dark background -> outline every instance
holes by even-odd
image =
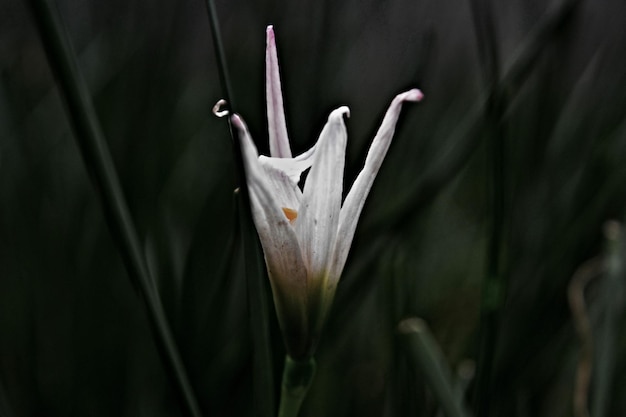
[[[319,369],[301,416],[435,416],[438,407],[421,375],[411,372],[394,330],[402,317],[419,316],[427,320],[451,367],[470,366],[477,357],[482,283],[494,254],[487,249],[494,236],[494,218],[500,218],[499,271],[508,287],[499,312],[489,410],[497,416],[570,416],[579,346],[565,293],[575,271],[584,261],[607,251],[601,227],[608,219],[622,220],[626,210],[626,2],[614,0],[582,1],[559,27],[528,46],[534,31],[557,2],[508,0],[488,6],[492,28],[480,42],[470,1],[328,1],[292,2],[235,0],[216,2],[237,110],[245,117],[261,151],[267,152],[264,87],[265,26],[275,24],[288,127],[295,151],[305,150],[316,138],[331,109],[343,104],[350,107],[346,188],[355,179],[380,119],[395,94],[416,86],[425,92],[423,104],[405,106],[392,146],[367,203],[317,357]],[[254,415],[252,349],[243,262],[233,240],[235,169],[227,124],[210,113],[213,105],[222,95],[205,3],[198,1],[58,1],[58,7],[88,84],[152,273],[157,277],[165,308],[205,416]],[[156,349],[142,302],[127,276],[74,137],[27,2],[2,0],[0,4],[0,415],[15,416],[176,416],[184,414]],[[624,416],[626,407],[626,334],[623,330],[623,304],[619,304],[613,356],[605,357],[613,373],[606,416]],[[504,100],[483,112],[479,106],[493,83],[501,80],[524,46],[539,53],[520,81],[505,86]],[[606,275],[590,282],[586,295],[594,331],[602,327],[607,294],[623,302],[621,291],[602,291]],[[272,308],[271,336],[277,382],[285,352]],[[484,128],[473,134],[467,120],[483,124]],[[494,157],[503,164],[494,179]],[[490,41],[496,53],[481,53]]]

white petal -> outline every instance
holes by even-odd
[[[379,129],[368,152],[364,166],[354,183],[345,200],[341,210],[336,244],[332,265],[329,284],[334,288],[341,274],[346,261],[360,215],[366,199],[384,158],[391,143],[403,102],[408,101],[417,102],[423,98],[422,92],[416,88],[398,95],[394,99],[386,113]]]
[[[269,184],[272,191],[273,197],[279,207],[292,209],[297,211],[299,209],[302,193],[296,182],[283,171],[266,162],[266,158],[261,157],[259,160],[263,168],[266,180]],[[284,160],[292,160],[286,158]]]
[[[290,224],[277,202],[271,186],[273,182],[266,180],[265,173],[257,158],[257,150],[242,119],[237,115],[232,115],[231,120],[233,125],[237,130],[243,158],[251,203],[251,208],[254,221],[263,249],[279,320],[284,334],[293,351],[293,344],[307,339],[302,333],[306,331],[307,286],[306,269],[294,229]]]
[[[282,171],[296,184],[300,183],[301,174],[312,165],[314,155],[316,146],[314,146],[304,153],[294,158],[285,158],[269,157],[262,155],[259,158],[263,165],[270,165],[277,169]]]
[[[320,280],[325,281],[331,259],[337,233],[341,203],[347,134],[343,116],[349,114],[348,107],[341,107],[330,114],[329,118],[320,135],[315,153],[312,167],[305,183],[296,229],[304,260],[309,270],[309,291],[312,291],[311,280]],[[324,284],[316,281],[313,285]]]
[[[287,131],[284,110],[277,51],[273,26],[269,25],[266,30],[266,88],[267,110],[270,152],[273,157],[287,158],[291,158],[292,154],[290,148]]]

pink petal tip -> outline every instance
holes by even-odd
[[[237,114],[233,114],[231,117],[231,123],[237,127],[239,129],[243,129],[245,125],[244,125],[243,121],[239,115]]]
[[[418,89],[412,89],[400,95],[401,96],[403,101],[410,101],[417,102],[421,101],[424,97],[424,94]]]

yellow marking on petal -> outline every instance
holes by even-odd
[[[293,224],[295,221],[298,215],[298,213],[297,211],[290,208],[283,207],[282,209],[285,215],[291,224]]]

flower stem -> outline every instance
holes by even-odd
[[[310,358],[302,361],[297,361],[286,355],[285,364],[283,375],[280,405],[278,417],[297,417],[302,404],[308,391],[314,376],[316,368],[316,364],[314,358]]]

